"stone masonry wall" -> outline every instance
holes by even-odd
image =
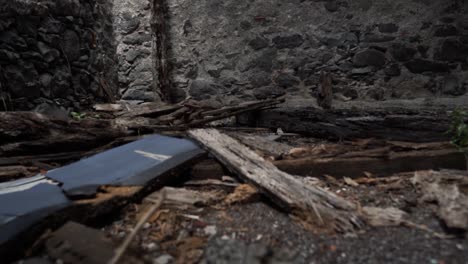
[[[123,100],[139,102],[140,101],[153,101],[160,100],[156,92],[156,72],[153,66],[154,62],[154,58],[152,46],[153,40],[150,23],[151,15],[150,0],[114,0],[113,12],[115,33],[115,37],[117,45],[117,54],[119,62],[119,84],[120,92]]]
[[[230,97],[243,100],[260,99],[286,93],[294,96],[313,97],[317,89],[320,70],[332,72],[335,97],[342,100],[359,99],[382,100],[386,99],[443,96],[458,96],[466,93],[468,84],[468,1],[456,0],[333,0],[326,1],[302,0],[200,0],[195,2],[187,0],[167,0],[166,20],[168,25],[170,67],[172,87],[171,96],[177,102],[191,95],[194,99],[223,98]]]
[[[112,17],[110,13],[113,1],[105,0],[0,0],[0,110],[28,110],[38,106],[48,106],[59,107],[65,110],[87,108],[94,102],[114,100],[117,93],[117,62],[115,56],[115,44],[113,36]]]

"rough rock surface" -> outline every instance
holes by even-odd
[[[117,78],[114,42],[110,11],[111,1],[85,0],[55,0],[41,1],[19,0],[0,0],[0,102],[0,110],[29,110],[38,105],[45,104],[78,110],[87,107],[97,101],[110,101],[116,94],[116,84]]]
[[[354,94],[358,91],[358,96],[351,99],[376,99],[430,97],[435,95],[459,95],[466,91],[468,74],[468,27],[466,19],[468,15],[468,5],[466,1],[379,0],[289,1],[272,0],[260,1],[235,1],[231,0],[216,2],[204,0],[195,3],[187,0],[168,0],[167,14],[170,45],[170,59],[172,88],[180,94],[192,95],[193,82],[209,82],[220,90],[206,89],[201,97],[205,98],[229,95],[239,98],[263,98],[277,95],[281,90],[290,95],[312,97],[316,92],[320,71],[333,72],[335,93]],[[398,84],[412,79],[422,80],[421,89],[412,89],[409,85],[403,93]],[[444,80],[453,75],[460,81],[455,88]],[[375,89],[384,92],[385,96],[375,95]]]

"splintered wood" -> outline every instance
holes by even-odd
[[[437,214],[445,223],[450,228],[468,230],[468,172],[464,171],[446,170],[440,171],[421,171],[415,172],[415,176],[410,180],[422,193],[421,201],[436,202],[438,205]]]
[[[363,223],[356,205],[320,187],[311,185],[305,185],[302,180],[285,172],[281,171],[272,164],[266,161],[256,153],[232,138],[213,129],[198,129],[189,131],[189,135],[203,145],[221,162],[240,177],[253,184],[267,195],[271,197],[277,204],[293,213],[295,215],[314,223],[317,227],[327,229],[344,232],[352,231],[362,227]]]

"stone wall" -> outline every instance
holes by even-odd
[[[196,99],[223,98],[230,97],[243,100],[260,99],[286,93],[293,96],[313,97],[317,89],[320,71],[332,72],[335,97],[341,100],[363,99],[367,100],[443,96],[458,96],[466,93],[468,84],[468,1],[458,0],[340,0],[319,1],[309,0],[226,0],[222,1],[206,0],[193,1],[185,0],[167,0],[167,19],[170,48],[171,96],[175,102],[190,96]]]
[[[153,66],[154,62],[153,50],[152,46],[153,40],[150,23],[151,15],[150,0],[114,0],[113,14],[114,20],[115,37],[117,45],[117,54],[119,62],[119,82],[120,92],[124,100],[137,102],[142,101],[153,101],[160,100],[156,92],[156,72]]]
[[[28,110],[40,105],[59,107],[65,110],[72,108],[76,110],[89,107],[94,102],[114,100],[117,94],[117,62],[115,56],[115,47],[111,11],[113,1],[105,0],[0,0],[0,110]]]

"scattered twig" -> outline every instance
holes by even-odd
[[[159,198],[148,210],[138,222],[131,232],[126,238],[122,244],[116,249],[114,257],[107,263],[109,264],[117,264],[134,238],[142,227],[153,214],[157,210],[159,209],[162,204],[164,199],[165,199],[165,193],[163,190],[160,192],[160,196]]]

